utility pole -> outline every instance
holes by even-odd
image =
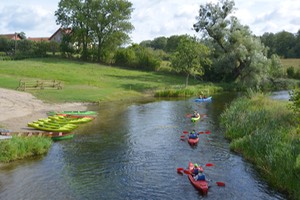
[[[16,42],[17,38],[17,33],[15,31],[15,56],[16,54],[17,44],[17,40]]]

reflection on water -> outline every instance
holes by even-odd
[[[218,124],[219,115],[229,101],[236,96],[232,94],[215,95],[212,102],[202,103],[195,103],[193,99],[173,101],[162,100],[157,102],[130,105],[129,107],[123,104],[110,104],[99,107],[99,115],[96,120],[89,124],[83,125],[78,131],[74,139],[54,143],[50,151],[45,157],[31,161],[15,162],[18,164],[10,164],[0,168],[0,199],[149,199],[262,199],[285,199],[282,195],[271,190],[259,178],[251,165],[245,162],[241,157],[230,152],[228,143],[224,138]],[[190,183],[186,175],[177,174],[176,167],[187,167],[189,160],[203,165],[209,162],[216,166],[205,168],[206,175],[212,180],[210,189],[207,197],[203,197]],[[212,134],[201,134],[199,143],[195,148],[191,148],[186,141],[179,140],[184,131],[194,129],[198,131],[210,130]],[[196,109],[207,116],[197,122],[193,123],[185,115]],[[221,181],[226,183],[226,187],[218,187],[214,182]]]

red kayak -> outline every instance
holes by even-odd
[[[191,182],[195,188],[197,188],[203,195],[207,195],[208,191],[208,182],[203,180],[197,181],[196,182],[191,174],[188,174],[188,177]],[[192,172],[194,167],[194,164],[191,162],[189,162],[189,166],[188,168],[190,172]],[[201,168],[200,166],[200,170],[204,170]]]
[[[188,143],[191,145],[196,145],[198,143],[199,139],[199,137],[198,137],[194,139],[192,138],[188,138]]]

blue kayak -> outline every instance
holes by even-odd
[[[199,98],[195,99],[195,102],[204,102],[211,101],[212,100],[212,96],[205,98]]]

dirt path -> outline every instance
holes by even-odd
[[[33,130],[27,127],[27,123],[42,118],[47,117],[46,113],[49,111],[76,110],[86,110],[88,104],[82,103],[76,103],[54,104],[48,104],[36,98],[32,95],[28,93],[12,90],[0,88],[0,127],[11,130],[15,132]]]

